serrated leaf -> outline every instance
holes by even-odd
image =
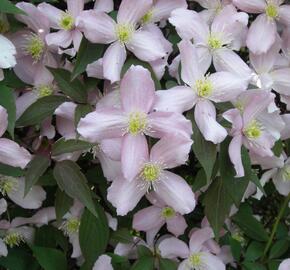
[[[71,79],[73,80],[79,75],[86,70],[87,65],[92,63],[97,60],[101,57],[104,49],[104,45],[102,44],[93,44],[83,37],[77,56],[76,62],[74,68],[74,69],[71,75]]]
[[[68,212],[70,208],[73,204],[73,199],[70,197],[64,192],[59,189],[58,189],[56,193],[55,201],[55,205],[56,219],[60,222],[64,215]]]
[[[44,156],[38,155],[36,155],[33,159],[28,165],[28,168],[25,174],[25,193],[24,191],[25,197],[35,183],[36,184],[40,177],[41,176],[42,176],[50,165],[50,159]]]
[[[91,268],[94,263],[100,255],[104,253],[106,249],[109,239],[109,229],[108,225],[107,218],[103,209],[100,205],[96,205],[96,210],[98,215],[98,219],[87,210],[85,210],[82,216],[79,231],[79,238],[81,250],[86,262],[86,265],[90,265]]]
[[[1,13],[16,14],[22,14],[26,15],[26,13],[22,10],[16,7],[11,1],[7,0],[1,0],[0,3],[0,11]]]
[[[55,69],[51,68],[48,70],[50,70],[54,77],[59,87],[64,94],[72,98],[75,102],[82,103],[87,103],[87,92],[84,86],[80,81],[76,79],[72,81],[71,80],[71,75],[69,71],[62,69]]]
[[[48,96],[39,99],[25,110],[21,117],[17,120],[16,125],[17,127],[24,126],[40,124],[43,120],[50,116],[52,116],[58,106],[59,106],[63,103],[69,100],[65,97],[61,96]]]
[[[14,137],[14,130],[16,118],[16,109],[14,93],[10,88],[8,88],[2,84],[0,84],[0,105],[4,107],[6,109],[8,116],[8,125],[7,130],[11,136],[13,139]]]
[[[154,270],[154,258],[152,257],[142,257],[142,258],[137,260],[133,265],[131,268],[131,270]]]
[[[77,151],[84,151],[89,149],[93,147],[94,145],[90,143],[84,141],[71,139],[70,140],[66,140],[62,138],[54,143],[52,146],[52,156],[55,156],[67,153],[71,153]]]
[[[79,166],[75,163],[68,160],[57,163],[54,169],[53,174],[58,184],[59,188],[63,191],[69,196],[74,199],[78,199],[82,203],[89,209],[89,211],[97,217],[96,209],[95,208],[95,204],[93,201],[91,192],[88,185],[87,186],[87,181],[85,177],[80,170]]]
[[[52,248],[43,247],[33,246],[32,249],[34,255],[41,266],[44,270],[66,270],[67,268],[67,262],[64,253],[59,250]]]
[[[207,191],[205,195],[204,201],[205,209],[205,214],[215,234],[216,238],[219,238],[220,230],[223,225],[225,220],[229,214],[232,203],[232,199],[228,193],[223,181],[221,178],[216,178],[211,184]]]

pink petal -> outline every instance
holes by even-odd
[[[25,148],[21,147],[16,143],[10,140],[1,137],[0,142],[0,162],[14,167],[19,167],[23,169],[25,168],[27,164],[31,161],[32,156],[31,155]]]
[[[82,10],[83,12],[84,6],[84,0],[67,0],[67,7],[69,14],[75,18],[81,13]]]
[[[170,218],[166,220],[167,226],[168,231],[175,235],[177,237],[184,234],[186,227],[187,229],[187,224],[183,216],[178,214],[174,217]]]
[[[4,134],[8,126],[8,115],[6,109],[0,105],[0,124],[1,122],[0,127],[0,137]]]
[[[166,51],[164,47],[158,38],[150,32],[144,29],[140,29],[140,30],[135,32],[132,38],[126,45],[127,48],[138,58],[143,61],[154,61],[166,56]]]
[[[221,142],[226,138],[227,134],[227,133],[226,129],[219,124],[216,120],[216,111],[214,106],[210,101],[206,100],[200,100],[196,105],[194,114],[196,123],[201,132],[206,140],[213,142],[215,144],[217,144]]]
[[[282,262],[279,266],[278,270],[289,270],[290,266],[290,258],[288,259],[286,259],[283,261]]]
[[[260,13],[264,12],[264,11],[266,7],[266,1],[264,0],[233,0],[233,3],[240,9],[247,12],[252,13]]]
[[[76,30],[72,31],[72,36],[73,46],[76,51],[78,51],[82,40],[83,35],[82,34],[79,30]]]
[[[188,9],[187,8],[187,4],[185,0],[158,0],[154,6],[153,13],[153,22],[157,22],[162,20],[164,19],[168,19],[172,11],[178,8]]]
[[[187,214],[193,211],[195,207],[196,203],[195,196],[190,187],[184,179],[177,175],[168,171],[163,171],[164,177],[157,184],[156,192],[164,201],[167,205],[171,207],[176,211],[182,214]]]
[[[138,23],[141,18],[147,13],[152,6],[153,2],[152,0],[140,0],[138,1],[138,5],[136,5],[136,2],[129,0],[122,0],[121,5],[120,5],[117,17],[117,22],[120,24],[134,24]]]
[[[146,189],[140,189],[140,182],[138,181],[132,181],[130,182],[121,177],[116,179],[115,179],[109,188],[108,191],[107,199],[111,202],[113,206],[117,208],[117,214],[122,216],[126,215],[129,211],[133,210],[137,204],[144,195],[146,193]]]
[[[112,44],[109,47],[106,51],[103,57],[103,69],[104,77],[109,80],[113,83],[120,80],[120,75],[122,68],[127,56],[125,47],[117,41]]]
[[[239,135],[234,137],[233,138],[229,146],[229,155],[230,159],[233,164],[236,171],[236,177],[243,177],[244,175],[244,169],[241,157],[242,138],[242,137],[243,136]]]
[[[2,239],[0,239],[0,256],[2,256],[6,257],[8,254],[8,250],[6,245]]]
[[[104,79],[103,72],[103,58],[101,58],[96,61],[90,64],[88,64],[86,70],[88,77],[92,77],[100,79]]]
[[[246,44],[247,42],[247,46],[251,52],[258,54],[264,53],[268,51],[275,41],[277,29],[275,21],[273,20],[268,19],[266,15],[262,14],[263,15],[259,15],[251,25],[249,29]],[[263,40],[262,44],[258,41]]]
[[[158,248],[160,252],[162,257],[165,258],[174,259],[178,257],[183,258],[187,258],[189,255],[189,250],[187,245],[182,241],[174,237],[170,237],[161,241],[159,245],[158,244]]]
[[[198,64],[199,62],[196,47],[189,41],[184,40],[180,42],[178,46],[180,51],[181,61],[181,77],[184,82],[191,87],[195,84],[197,80],[202,78],[203,76]]]
[[[290,6],[288,5],[283,5],[279,7],[279,21],[284,24],[288,27],[290,26]]]
[[[153,109],[157,111],[172,112],[182,113],[189,110],[195,105],[197,98],[197,97],[195,93],[191,88],[182,86],[177,86],[167,90],[161,90],[156,92],[156,100],[154,104]]]
[[[275,186],[275,187],[280,194],[287,197],[290,192],[290,181],[284,180],[282,177],[282,173],[278,174],[275,174],[273,177],[273,182]]]
[[[80,120],[79,124],[77,129],[80,135],[84,137],[87,140],[91,142],[97,142],[103,140],[101,139],[117,138],[121,137],[125,132],[127,127],[127,119],[124,115],[122,111],[115,109],[101,109],[94,112],[90,113]]]
[[[226,270],[226,266],[225,265],[219,257],[218,259],[218,257],[206,252],[202,252],[202,257],[205,264],[208,270]]]
[[[71,31],[61,30],[60,30],[57,32],[51,33],[47,35],[46,36],[46,41],[48,46],[54,45],[57,46],[64,48],[66,48],[71,45],[72,41],[72,35]]]
[[[114,20],[108,15],[106,13],[94,10],[86,10],[81,13],[76,22],[78,28],[81,29],[85,36],[88,40],[94,43],[108,44],[114,42],[116,39],[115,30],[116,24]]]
[[[38,98],[38,97],[37,93],[33,91],[28,91],[30,92],[27,92],[18,97],[17,96],[16,103],[16,118],[18,119],[30,105],[34,103]],[[1,135],[1,131],[0,133]]]
[[[220,5],[221,4],[220,0],[195,0],[195,2],[199,3],[203,8],[208,9],[214,9]]]
[[[112,264],[111,265],[111,260],[112,260],[110,256],[106,255],[101,255],[101,257],[100,255],[94,265],[92,270],[114,270]]]
[[[159,228],[159,229],[163,226],[165,222],[161,215],[161,209],[158,207],[154,206],[150,206],[139,211],[134,215],[133,220],[133,224],[132,226],[135,230],[140,231],[148,231],[154,228]]]
[[[100,11],[102,11],[108,13],[112,11],[113,11],[114,8],[114,4],[113,0],[96,0],[95,2],[94,9]]]
[[[190,244],[189,242],[190,252],[195,253],[200,251],[204,243],[210,239],[214,238],[214,234],[212,229],[209,227],[204,227],[206,228],[199,229],[193,232],[190,238]]]
[[[122,138],[116,138],[112,139],[105,139],[101,141],[100,146],[101,150],[110,158],[116,161],[120,161],[121,159],[121,158]]]
[[[13,43],[8,39],[2,35],[0,35],[0,47],[1,53],[0,64],[0,68],[7,68],[14,67],[16,64],[15,53],[16,55],[16,49]]]
[[[143,134],[137,135],[126,134],[123,140],[121,156],[122,170],[125,179],[129,181],[133,181],[142,168],[142,166],[148,159],[149,154],[148,151],[148,147],[146,138]]]
[[[131,66],[124,76],[120,84],[121,101],[123,109],[127,112],[138,112],[140,111],[146,113],[150,111],[155,99],[155,88],[153,80],[152,80],[150,72],[146,69],[140,66]]]
[[[290,68],[285,68],[283,69],[278,69],[271,72],[270,75],[274,83],[272,87],[274,90],[281,94],[288,95],[288,96],[290,95],[289,91],[290,83],[290,77],[289,79],[290,72]]]
[[[40,3],[37,8],[43,13],[43,16],[47,17],[49,20],[52,28],[59,29],[60,29],[59,24],[59,22],[61,18],[63,12],[59,9],[49,4],[45,3]]]
[[[152,148],[150,154],[150,161],[153,162],[164,164],[165,168],[173,168],[185,164],[188,159],[188,155],[190,151],[192,143],[192,140],[186,137],[168,135],[160,139]],[[173,145],[171,145],[174,144],[174,148]]]

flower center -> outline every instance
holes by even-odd
[[[265,11],[266,11],[266,15],[269,16],[267,17],[273,19],[277,17],[278,15],[278,9],[276,5],[272,4],[268,4]]]
[[[80,224],[80,220],[78,218],[74,217],[73,217],[69,219],[62,224],[61,228],[67,236],[68,235],[74,234],[78,233]]]
[[[251,121],[247,127],[245,128],[244,132],[245,136],[251,139],[256,139],[260,137],[262,132],[261,125],[256,120],[252,120],[254,121]]]
[[[208,46],[212,49],[218,49],[222,48],[222,42],[218,37],[214,36],[211,35],[208,39]]]
[[[31,34],[28,38],[28,42],[25,49],[26,53],[30,55],[33,59],[35,61],[39,61],[43,53],[45,45],[42,39],[36,34]]]
[[[131,39],[134,32],[134,28],[133,25],[129,24],[118,24],[116,27],[116,34],[119,41],[124,44],[125,43],[127,43]]]
[[[212,81],[210,81],[206,79],[200,79],[202,80],[197,80],[195,86],[197,90],[197,93],[199,97],[207,97],[211,94],[213,90],[213,86],[211,82]]]
[[[286,166],[288,167],[284,168],[283,173],[283,180],[286,181],[290,181],[290,166]]]
[[[162,210],[162,214],[161,212],[162,217],[166,218],[164,219],[169,219],[175,216],[175,212],[173,208],[169,207],[164,207]]]
[[[141,112],[134,112],[129,115],[129,117],[128,132],[133,135],[136,135],[142,133],[146,130],[148,122],[147,120],[147,116],[145,113]]]
[[[63,29],[68,31],[73,29],[74,27],[75,22],[73,17],[68,13],[64,12],[62,15],[61,20],[60,18],[59,26]]]
[[[141,23],[143,24],[147,24],[150,23],[153,17],[153,9],[150,9],[141,19]]]
[[[194,268],[193,269],[199,270],[200,269],[204,269],[202,268],[201,268],[203,264],[202,259],[202,254],[200,253],[193,253],[189,258],[190,266]]]
[[[25,242],[24,238],[20,233],[16,232],[12,232],[10,233],[9,233],[5,236],[3,240],[5,244],[9,246],[11,248],[16,247],[14,246],[18,246],[23,242]]]
[[[9,193],[16,189],[17,188],[17,184],[18,182],[16,178],[9,176],[1,176],[0,174],[0,193],[4,196]]]
[[[36,90],[39,98],[40,98],[52,95],[53,93],[53,87],[52,89],[51,85],[42,85],[38,86]]]
[[[160,173],[161,173],[161,169],[159,165],[151,163],[147,163],[143,168],[141,173],[142,179],[148,182],[154,182],[159,179]]]

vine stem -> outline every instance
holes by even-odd
[[[285,210],[287,206],[290,199],[290,192],[287,197],[285,199],[282,205],[278,215],[275,222],[269,239],[263,253],[263,261],[270,248],[274,237],[275,235],[280,221],[283,216]]]

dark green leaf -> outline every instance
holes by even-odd
[[[122,228],[118,230],[113,232],[112,235],[112,239],[118,243],[119,242],[128,244],[133,242],[133,237],[130,231],[126,228]]]
[[[67,263],[65,255],[59,250],[56,249],[43,247],[34,246],[32,247],[33,253],[34,255],[41,266],[44,270],[66,270],[67,268]]]
[[[95,204],[93,201],[91,192],[87,184],[87,181],[84,175],[82,174],[78,165],[71,161],[68,160],[57,163],[53,173],[56,180],[61,190],[66,192],[67,195],[74,199],[77,199],[85,205],[93,214],[97,216],[95,208]]]
[[[206,186],[207,182],[207,177],[203,168],[201,168],[197,173],[192,186],[193,191],[195,192],[199,190],[204,186]]]
[[[205,212],[206,216],[214,231],[216,238],[218,238],[220,233],[220,229],[222,228],[223,224],[229,213],[232,204],[232,200],[225,187],[224,182],[221,178],[216,178],[212,183],[206,193],[204,198]]]
[[[74,69],[71,75],[72,80],[74,79],[80,74],[86,70],[87,65],[99,59],[102,55],[104,49],[104,45],[100,44],[94,44],[90,43],[87,39],[83,38],[78,52],[76,61]]]
[[[62,138],[62,139],[59,140],[52,145],[52,156],[55,156],[67,153],[71,153],[77,151],[84,151],[89,149],[93,147],[94,145],[84,141],[71,139],[70,140],[66,140]]]
[[[267,270],[266,267],[261,264],[257,263],[248,262],[244,262],[244,266],[243,270]]]
[[[16,14],[23,14],[25,15],[26,13],[22,11],[22,10],[18,8],[8,0],[1,0],[0,3],[0,11],[1,13]]]
[[[69,71],[62,69],[55,69],[49,68],[52,73],[59,87],[64,94],[72,98],[75,102],[82,103],[86,103],[87,101],[87,92],[84,87],[84,86],[80,81],[76,79],[72,81],[71,80],[71,75]]]
[[[153,255],[151,251],[151,250],[146,247],[142,245],[139,245],[137,248],[138,257],[140,258],[143,257],[152,257]]]
[[[141,259],[137,260],[131,268],[131,270],[154,270],[154,258],[152,257],[142,257]]]
[[[59,221],[60,222],[63,216],[68,212],[70,208],[73,204],[73,199],[70,197],[64,192],[59,189],[58,189],[56,193],[55,202],[55,208],[57,221]]]
[[[97,205],[96,208],[98,214],[98,218],[91,214],[89,211],[85,210],[82,216],[81,221],[79,232],[79,236],[80,246],[87,265],[93,266],[94,263],[100,255],[104,253],[106,249],[109,239],[109,229],[108,225],[107,218],[104,211],[101,206]]]
[[[272,247],[270,251],[270,253],[269,258],[272,259],[281,257],[288,249],[290,244],[289,240],[287,240],[283,239],[276,242]]]
[[[23,176],[25,175],[25,171],[20,168],[13,167],[5,164],[0,163],[0,174],[9,176],[18,177]]]
[[[283,149],[283,144],[282,140],[278,140],[277,142],[276,140],[274,147],[273,146],[272,150],[275,155],[275,156],[280,157],[281,153],[282,155]]]
[[[25,174],[25,190],[24,194],[27,195],[27,194],[30,190],[34,184],[36,184],[40,177],[41,176],[42,176],[50,165],[50,159],[44,156],[39,155],[35,155],[33,159],[28,165],[28,168]]]
[[[168,259],[160,258],[159,263],[159,269],[162,270],[176,270],[177,268],[177,263],[173,261]]]
[[[262,257],[264,249],[264,245],[258,242],[252,242],[247,249],[245,256],[246,260],[249,261],[255,261],[259,258]]]
[[[87,104],[83,105],[85,104],[79,104],[76,108],[74,117],[75,121],[75,127],[77,127],[80,120],[82,118],[92,111],[92,106]]]
[[[14,130],[16,118],[16,108],[15,103],[14,92],[13,91],[2,84],[0,84],[0,105],[4,107],[6,110],[8,114],[8,127],[7,129],[12,138],[14,138]]]
[[[17,121],[16,124],[18,127],[21,126],[25,126],[39,124],[46,118],[53,115],[53,114],[58,106],[59,106],[63,103],[68,100],[66,97],[60,96],[47,96],[37,100],[37,101],[27,108],[26,110],[22,115]]]
[[[238,261],[240,260],[241,255],[242,247],[240,242],[233,238],[230,238],[229,241],[231,249],[232,254],[235,260]]]

